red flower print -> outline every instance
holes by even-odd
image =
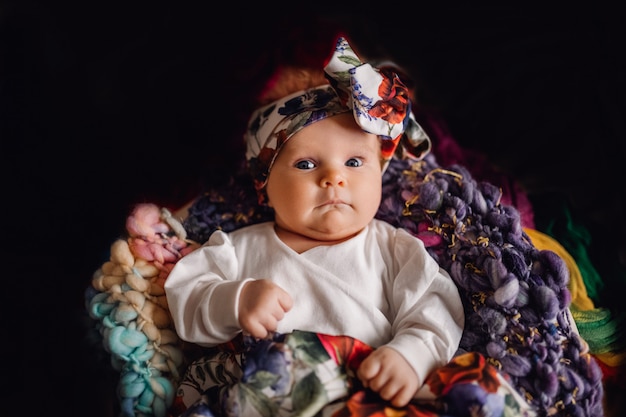
[[[425,408],[415,404],[409,404],[405,407],[401,408],[395,408],[391,406],[386,402],[382,400],[377,395],[373,395],[365,391],[359,391],[352,395],[349,399],[344,407],[332,414],[333,417],[436,417],[438,414]]]
[[[351,370],[356,371],[362,362],[373,350],[373,348],[366,344],[356,339],[346,336],[334,336],[322,334],[318,334],[318,338],[331,358],[339,365]]]
[[[458,356],[452,359],[446,366],[439,368],[430,375],[426,382],[430,387],[432,392],[438,396],[444,395],[450,388],[459,383],[470,383],[475,382],[487,392],[491,393],[495,393],[498,389],[500,385],[497,374],[497,370],[492,366],[487,363],[485,357],[476,352],[470,352]]]
[[[407,88],[396,75],[391,78],[383,74],[383,80],[379,86],[378,93],[382,100],[376,103],[369,112],[370,115],[384,120],[391,124],[398,124],[403,122],[406,117],[409,104],[409,93]]]

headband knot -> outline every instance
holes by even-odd
[[[382,139],[381,154],[383,170],[396,151],[398,144],[402,143],[402,149],[415,158],[421,159],[430,151],[431,141],[412,115],[409,91],[394,71],[375,68],[370,64],[361,62],[344,37],[338,37],[334,53],[324,70],[329,84],[294,93],[256,110],[252,115],[244,138],[247,145],[246,157],[261,204],[264,197],[262,191],[266,184],[270,169],[281,147],[296,133],[303,128],[315,122],[341,113],[352,112],[357,123],[365,132],[377,135]]]

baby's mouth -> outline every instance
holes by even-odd
[[[340,199],[330,199],[332,200],[328,200],[321,205],[323,206],[342,205],[347,205],[347,203]]]

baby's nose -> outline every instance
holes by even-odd
[[[339,170],[333,169],[329,169],[324,172],[324,174],[321,179],[320,184],[323,187],[337,186],[341,186],[345,185],[345,179]]]

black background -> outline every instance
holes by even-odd
[[[204,187],[219,183],[241,158],[240,138],[255,93],[277,63],[330,53],[335,25],[344,29],[354,45],[368,57],[392,59],[406,69],[416,82],[419,103],[441,113],[461,146],[485,152],[496,168],[520,180],[534,203],[537,221],[550,214],[550,202],[565,198],[593,235],[592,256],[609,289],[602,299],[606,306],[621,310],[624,283],[614,271],[624,256],[626,155],[624,38],[625,14],[601,7],[551,10],[535,8],[424,8],[409,11],[397,7],[350,12],[311,10],[302,15],[268,9],[243,13],[244,6],[220,8],[149,3],[4,1],[0,9],[0,140],[2,152],[3,224],[4,237],[2,287],[2,376],[0,414],[21,409],[16,415],[47,414],[105,416],[114,413],[113,391],[116,380],[103,356],[88,344],[83,293],[94,271],[107,259],[109,246],[123,231],[125,218],[134,204],[145,200],[175,208],[195,196]]]

